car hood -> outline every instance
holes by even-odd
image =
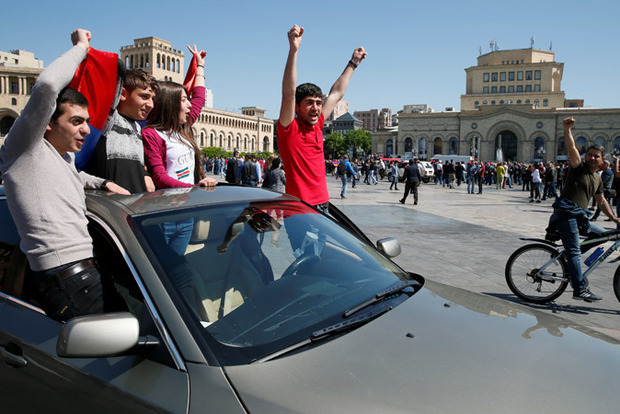
[[[302,412],[410,413],[527,412],[615,412],[620,403],[617,381],[620,370],[620,347],[618,341],[571,322],[502,300],[427,281],[425,288],[383,316],[351,332],[302,352],[266,362],[243,366],[228,366],[225,370],[244,405],[251,413]]]

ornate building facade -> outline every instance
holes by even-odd
[[[486,161],[501,159],[527,162],[547,160],[564,160],[568,157],[564,143],[562,122],[564,118],[571,116],[577,120],[573,132],[578,147],[582,152],[592,143],[602,144],[610,154],[613,149],[620,149],[620,109],[602,109],[586,108],[564,99],[564,92],[560,90],[563,64],[553,61],[553,53],[532,49],[522,50],[495,51],[478,58],[478,66],[467,68],[466,93],[461,96],[462,112],[413,113],[399,112],[397,130],[373,132],[373,152],[391,156],[410,153],[421,159],[429,159],[436,154],[470,155]]]

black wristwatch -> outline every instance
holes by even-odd
[[[106,179],[102,182],[102,183],[100,187],[102,189],[107,190],[106,185],[109,183],[114,181]]]

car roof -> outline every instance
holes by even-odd
[[[95,209],[97,205],[110,211],[119,210],[128,215],[136,215],[148,213],[154,213],[178,209],[212,205],[242,203],[261,201],[290,200],[298,200],[297,198],[284,194],[259,188],[246,187],[235,185],[219,184],[215,187],[208,188],[204,187],[180,188],[163,189],[150,193],[134,194],[127,196],[98,191],[87,191],[87,205],[90,210]]]

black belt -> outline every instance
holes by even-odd
[[[51,288],[58,287],[62,290],[64,289],[61,282],[89,268],[96,267],[93,259],[86,259],[75,263],[67,268],[49,275],[46,279],[41,280],[36,283],[39,289],[43,291]]]
[[[86,259],[76,263],[65,269],[58,272],[58,276],[63,280],[64,280],[79,273],[88,268],[96,267],[93,259]]]

